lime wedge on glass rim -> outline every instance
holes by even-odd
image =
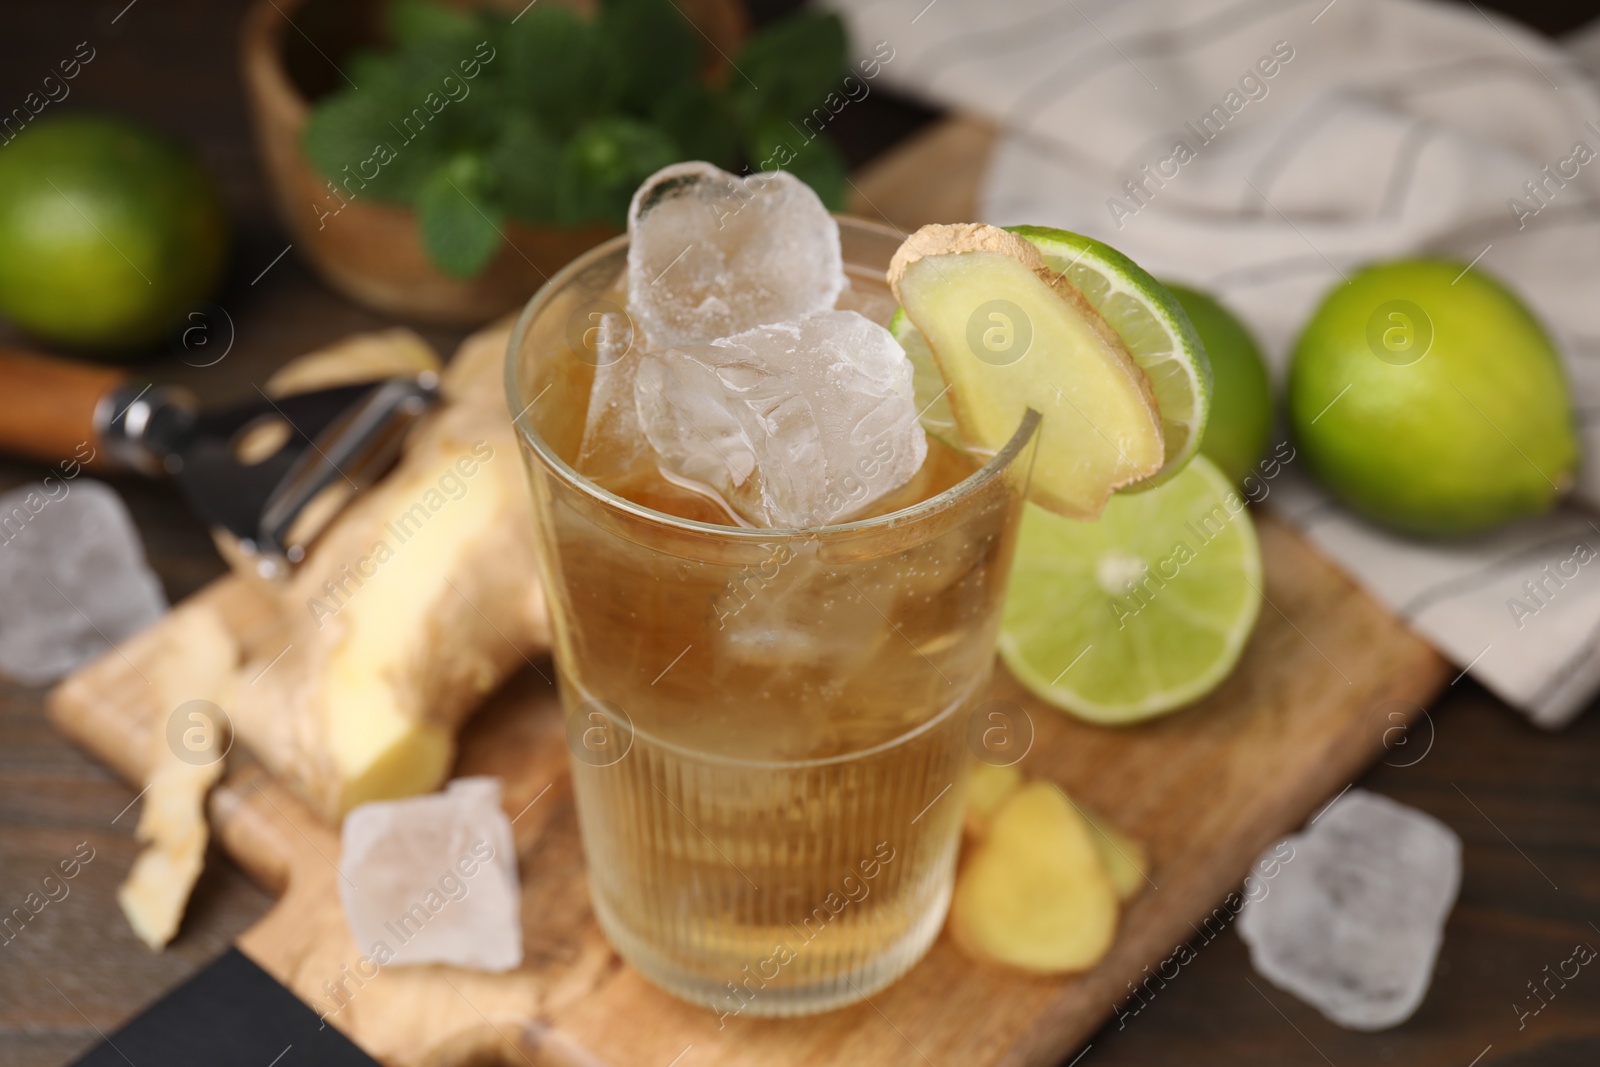
[[[902,245],[890,267],[889,281],[902,306],[890,325],[913,365],[914,390],[930,433],[979,455],[999,447],[1028,407],[1044,414],[1002,625],[999,651],[1014,675],[1041,699],[1087,720],[1107,724],[1133,723],[1187,705],[1215,687],[1236,664],[1259,613],[1262,567],[1252,520],[1228,478],[1198,452],[1212,398],[1211,368],[1202,344],[1181,304],[1167,289],[1121,254],[1102,244],[1062,230],[968,226],[926,226]]]
[[[1207,425],[1212,396],[1212,372],[1207,352],[1181,301],[1156,279],[1114,248],[1082,235],[1048,227],[1018,226],[1007,229],[1032,244],[1051,268],[1065,277],[1116,335],[1147,378],[1161,420],[1164,454],[1161,468],[1151,476],[1118,487],[1118,492],[1138,492],[1160,484],[1176,474],[1198,451]],[[963,447],[945,382],[927,340],[901,307],[888,325],[913,364],[917,400],[925,430],[948,445]]]
[[[1165,457],[1161,470],[1152,477],[1120,490],[1124,492],[1146,490],[1171,478],[1198,452],[1208,419],[1212,388],[1212,372],[1207,353],[1182,303],[1163,285],[1124,254],[1095,239],[1062,230],[1037,226],[1017,226],[1008,228],[1034,245],[1051,267],[1066,276],[1117,334],[1150,381],[1162,421]]]
[[[1031,504],[1026,507],[1011,575],[999,647],[1002,658],[1016,678],[1044,701],[1102,725],[1133,723],[1189,704],[1215,687],[1234,668],[1256,620],[1261,600],[1262,564],[1250,512],[1228,478],[1204,456],[1197,456],[1169,482],[1148,492],[1113,496],[1096,522],[1074,522]]]
[[[1029,498],[1061,514],[1078,518],[1095,518],[1114,489],[1157,475],[1165,461],[1161,421],[1151,383],[1112,328],[1073,285],[1024,238],[992,226],[967,224],[925,226],[901,244],[889,266],[888,281],[906,316],[927,343],[966,450],[979,456],[995,454],[1006,444],[1030,408],[1044,416],[1031,467]]]

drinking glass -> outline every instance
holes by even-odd
[[[930,441],[930,459],[896,511],[810,530],[750,528],[680,517],[609,492],[574,467],[596,364],[616,351],[594,341],[607,313],[623,313],[627,243],[621,236],[587,253],[550,279],[523,311],[509,344],[505,381],[529,476],[591,899],[599,923],[619,954],[655,983],[720,1015],[791,1015],[825,1010],[867,997],[908,970],[936,939],[950,900],[969,760],[969,722],[987,687],[1037,423],[1031,412],[1004,449],[985,463]],[[882,278],[900,237],[883,226],[839,219],[850,290],[842,302],[884,322],[895,307]]]

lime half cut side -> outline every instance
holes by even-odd
[[[1030,505],[1025,512],[1010,582],[1000,642],[1001,657],[1016,677],[1042,700],[1087,720],[1104,724],[1127,724],[1162,714],[1195,701],[1219,684],[1234,667],[1257,619],[1263,585],[1259,547],[1250,514],[1227,478],[1205,456],[1197,456],[1177,476],[1150,492],[1112,497],[1096,523],[1075,522]]]
[[[1162,422],[1165,457],[1157,474],[1119,490],[1125,493],[1145,490],[1172,478],[1198,452],[1210,409],[1212,373],[1206,351],[1182,304],[1157,280],[1122,253],[1101,242],[1076,233],[1040,226],[1019,226],[1008,228],[1034,245],[1052,268],[1066,276],[1117,334],[1150,381]]]

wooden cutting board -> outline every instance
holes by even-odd
[[[589,910],[556,695],[534,670],[523,671],[483,709],[464,733],[457,774],[495,774],[503,778],[522,871],[523,968],[498,977],[444,967],[388,968],[356,988],[329,1021],[386,1064],[455,1067],[470,1064],[613,1064],[619,1067],[817,1064],[1052,1064],[1073,1056],[1143,976],[1185,941],[1198,954],[1216,923],[1201,924],[1239,884],[1257,854],[1341,790],[1377,756],[1398,714],[1418,713],[1448,677],[1446,663],[1280,521],[1258,513],[1268,601],[1238,669],[1220,688],[1191,710],[1123,730],[1092,727],[1044,707],[1001,671],[993,694],[1026,707],[1037,730],[1024,770],[1053,779],[1146,844],[1153,858],[1150,886],[1126,909],[1114,949],[1092,973],[1070,979],[1038,980],[969,961],[943,937],[912,973],[865,1004],[803,1020],[720,1019],[656,990],[611,952]],[[238,757],[209,805],[221,847],[280,900],[238,943],[241,949],[320,1012],[336,1008],[326,989],[360,958],[343,922],[336,888],[339,836],[258,766]],[[856,181],[858,213],[910,229],[925,222],[968,220],[993,134],[979,122],[942,123],[886,157]],[[131,781],[141,785],[136,756],[165,709],[152,708],[138,677],[160,644],[151,630],[64,681],[51,697],[56,722]],[[225,577],[193,598],[217,606],[250,655],[271,636],[271,609],[246,582]]]

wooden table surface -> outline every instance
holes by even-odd
[[[1412,1021],[1379,1035],[1344,1032],[1255,974],[1233,931],[1210,943],[1141,1013],[1107,1025],[1080,1060],[1085,1067],[1143,1064],[1404,1064],[1424,1067],[1593,1064],[1600,1060],[1600,973],[1581,972],[1536,1016],[1518,1022],[1530,983],[1568,957],[1579,942],[1600,944],[1600,716],[1591,712],[1562,734],[1541,733],[1472,682],[1462,679],[1434,706],[1410,745],[1355,783],[1433,813],[1465,840],[1465,874],[1429,997]],[[51,903],[0,949],[0,1063],[22,1067],[65,1063],[212,958],[266,910],[270,900],[221,855],[208,865],[177,941],[163,954],[152,954],[130,933],[113,897],[134,856],[134,793],[56,734],[43,718],[43,690],[0,683],[0,909],[9,914],[64,857],[93,854],[63,899]],[[392,324],[326,291],[286,248],[289,241],[270,213],[248,132],[234,58],[242,0],[112,0],[107,3],[8,5],[0,20],[0,106],[19,102],[57,61],[87,39],[96,52],[60,109],[106,108],[138,116],[190,140],[221,180],[237,228],[231,275],[218,301],[232,319],[210,342],[229,353],[212,367],[189,367],[175,354],[148,364],[150,375],[187,384],[208,401],[240,396],[293,355],[352,332]],[[165,486],[118,480],[170,599],[179,600],[224,571],[205,532]],[[928,117],[922,110],[879,101],[848,112],[838,131],[855,163]],[[1515,4],[1516,14],[1552,31],[1567,30],[1600,12],[1594,3]],[[43,468],[0,459],[0,491],[39,477]],[[422,332],[447,355],[462,332],[423,327]],[[924,1049],[935,1066],[946,1067],[935,1048]]]

